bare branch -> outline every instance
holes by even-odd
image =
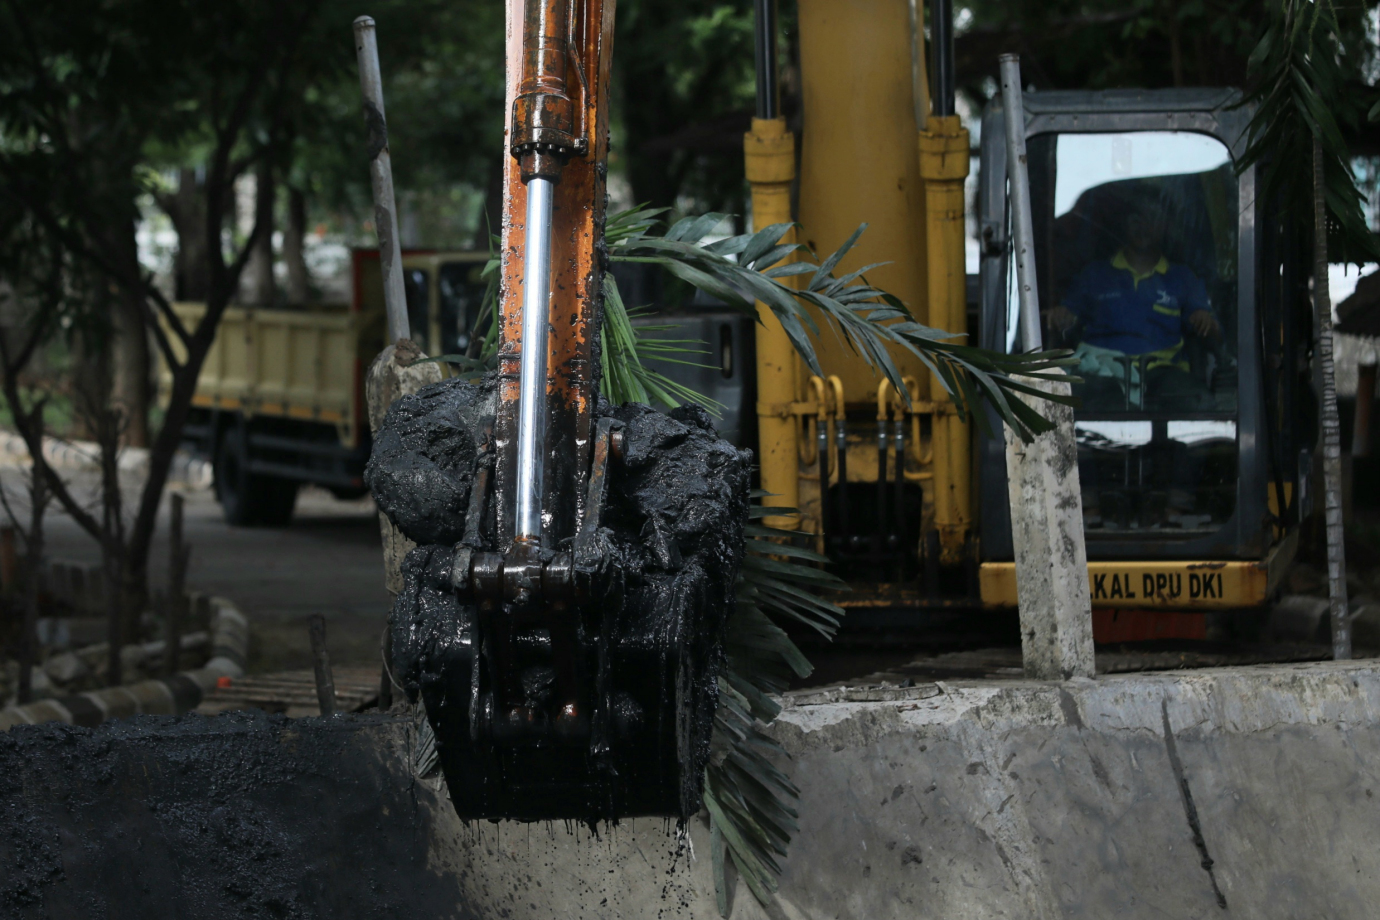
[[[177,358],[157,316],[146,304],[147,322],[162,356],[174,373],[180,369],[181,363]],[[184,346],[189,339],[184,338]]]
[[[152,301],[157,310],[153,325],[156,330],[158,326],[156,320],[159,314],[171,327],[180,340],[184,347],[189,343],[190,335],[185,326],[172,308],[171,304],[154,283],[152,273],[146,273],[144,277],[144,284],[148,300]]]

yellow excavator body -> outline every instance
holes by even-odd
[[[931,117],[922,46],[915,44],[908,0],[800,0],[798,7],[804,120],[798,187],[799,240],[823,258],[843,245],[865,223],[866,232],[835,269],[841,275],[881,262],[866,272],[869,282],[900,297],[919,323],[965,335],[964,182],[969,166],[969,137],[956,116]],[[905,425],[902,481],[921,490],[919,534],[936,533],[943,564],[958,564],[970,550],[972,507],[970,435],[944,388],[914,353],[893,347],[891,356],[907,381],[908,394],[898,395],[864,359],[826,329],[815,343],[823,377],[815,377],[799,358],[770,312],[764,308],[756,346],[761,482],[777,504],[800,509],[799,519],[779,519],[817,535],[820,549],[836,551],[823,543],[826,495],[842,474],[850,485],[877,484],[880,474],[877,422]],[[745,140],[755,227],[791,221],[790,192],[795,175],[795,143],[782,118],[755,120]],[[882,444],[894,478],[896,462],[894,440]],[[843,427],[847,462],[839,463],[838,428]],[[914,544],[898,550],[917,558],[926,548]]]

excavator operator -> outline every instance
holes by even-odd
[[[1057,305],[1044,314],[1048,325],[1066,336],[1078,332],[1079,375],[1086,381],[1082,394],[1084,409],[1100,410],[1190,411],[1206,407],[1207,390],[1189,374],[1189,363],[1183,352],[1187,334],[1215,340],[1222,332],[1203,281],[1187,266],[1169,261],[1163,252],[1168,223],[1165,208],[1155,194],[1141,194],[1128,201],[1120,236],[1121,246],[1110,259],[1099,259],[1085,266],[1074,278]]]

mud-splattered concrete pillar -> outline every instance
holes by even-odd
[[[426,355],[408,338],[384,349],[371,365],[366,380],[366,398],[371,432],[377,435],[389,408],[401,397],[415,393],[430,384],[439,382],[444,376],[439,363],[425,361]],[[399,531],[381,511],[379,515],[382,529],[385,583],[390,594],[396,596],[402,589],[401,561],[416,545]]]
[[[1056,424],[1055,429],[1025,444],[1010,428],[1006,429],[1007,466],[1024,670],[1027,677],[1054,680],[1095,674],[1090,598],[1073,414],[1072,407],[1031,397],[1021,397]],[[1024,383],[1053,394],[1070,395],[1070,383],[1021,378]]]

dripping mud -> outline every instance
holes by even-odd
[[[533,610],[456,593],[453,568],[480,469],[496,463],[492,436],[497,390],[492,377],[477,385],[454,380],[434,384],[393,404],[380,432],[365,476],[380,507],[400,530],[419,545],[404,560],[404,585],[392,612],[394,672],[414,702],[421,700],[435,733],[438,755],[457,813],[463,818],[600,821],[645,814],[683,819],[698,810],[718,691],[722,638],[743,553],[751,457],[718,437],[705,410],[690,405],[664,415],[645,406],[600,404],[595,414],[622,429],[622,455],[611,464],[596,540],[598,563],[584,573],[586,588],[572,600],[551,602]],[[471,549],[501,552],[500,515],[491,494],[477,530],[470,528]],[[588,713],[586,730],[561,734],[550,717],[578,687],[578,710]],[[573,483],[560,491],[548,484],[548,500],[573,501]],[[548,534],[545,561],[570,545]]]

